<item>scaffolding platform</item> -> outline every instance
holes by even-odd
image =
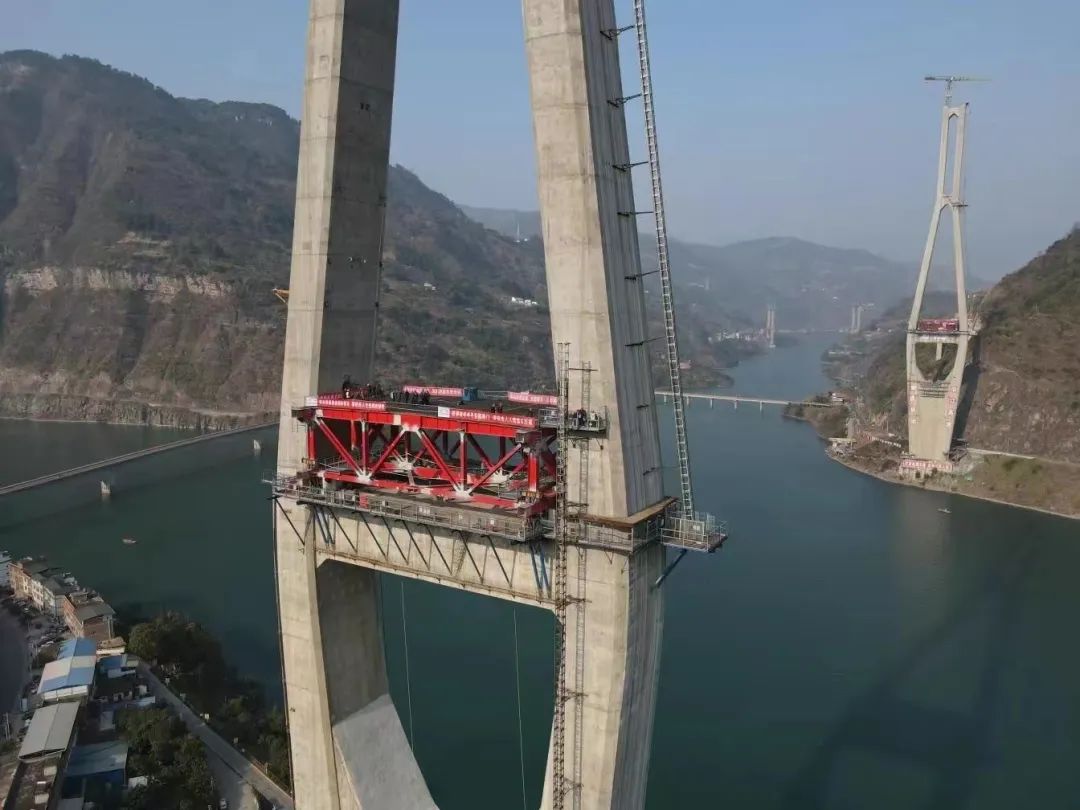
[[[369,514],[379,518],[401,521],[441,529],[503,538],[514,543],[523,543],[543,539],[547,532],[544,522],[538,518],[495,510],[443,503],[420,497],[367,492],[355,489],[325,487],[317,483],[305,480],[303,476],[279,476],[269,481],[275,497],[290,498],[304,505],[321,506]]]
[[[342,392],[310,396],[292,414],[307,430],[307,455],[297,473],[271,479],[274,495],[314,506],[332,507],[444,530],[499,537],[514,543],[555,540],[559,455],[607,433],[607,414],[585,408],[574,410],[559,408],[555,396],[528,392],[495,392],[464,388],[409,386],[388,393],[368,384]],[[726,529],[710,515],[683,516],[680,499],[671,496],[624,518],[588,514],[586,505],[567,503],[565,543],[631,553],[645,545],[659,543],[676,549],[712,552],[726,540]]]

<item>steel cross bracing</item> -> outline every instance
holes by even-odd
[[[634,8],[647,145],[656,233],[659,275],[660,276],[669,377],[672,391],[680,485],[680,500],[683,516],[690,517],[694,515],[693,495],[690,469],[689,452],[678,349],[673,287],[671,277],[663,192],[661,178],[649,53],[645,19],[644,0],[634,0]]]

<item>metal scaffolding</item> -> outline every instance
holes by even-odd
[[[656,233],[659,275],[660,279],[666,341],[668,370],[672,394],[680,484],[680,501],[683,515],[693,515],[694,508],[687,433],[677,336],[674,295],[671,277],[665,212],[656,126],[650,60],[645,17],[644,0],[635,0],[634,9],[647,145]]]

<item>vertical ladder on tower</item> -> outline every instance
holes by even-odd
[[[569,344],[563,342],[557,346],[559,410],[558,436],[559,450],[556,457],[556,495],[552,595],[555,608],[555,660],[556,682],[552,737],[552,810],[564,810],[566,793],[573,788],[565,773],[566,705],[571,696],[567,681],[566,641],[567,637],[567,567],[569,507],[566,467],[569,437]]]
[[[585,598],[587,551],[580,543],[577,548],[577,558],[575,634],[575,661],[574,680],[572,689],[576,707],[574,718],[573,751],[573,784],[579,787],[582,783],[583,752],[584,748],[583,731],[585,632]],[[589,491],[589,466],[591,438],[586,436],[578,438],[579,464],[579,488],[576,506],[579,536],[584,539],[586,528],[583,520],[588,511]],[[581,408],[586,413],[591,413],[591,362],[581,362]],[[581,803],[581,790],[577,788],[574,792],[573,810],[579,810]]]
[[[658,266],[661,288],[669,376],[672,393],[680,484],[680,503],[683,516],[690,519],[694,516],[693,494],[691,480],[688,442],[685,417],[685,403],[682,387],[675,315],[673,287],[671,277],[666,222],[654,109],[650,61],[645,18],[644,0],[634,0],[635,25],[646,130],[646,136],[657,244]]]

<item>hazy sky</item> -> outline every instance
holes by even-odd
[[[838,2],[834,0],[653,0],[649,8],[659,127],[672,234],[711,243],[785,234],[839,246],[862,247],[907,261],[919,257],[925,239],[935,166],[941,87],[923,84],[923,74],[949,72],[992,77],[992,83],[962,86],[959,93],[973,104],[969,141],[969,259],[972,272],[989,278],[1016,268],[1080,220],[1080,6],[1076,0],[923,0]],[[403,0],[392,157],[458,202],[499,207],[535,208],[534,162],[519,0]],[[86,55],[146,77],[177,95],[272,102],[297,115],[302,83],[307,0],[0,0],[0,50],[27,48]],[[640,131],[639,106],[630,105],[632,131]],[[624,19],[630,20],[629,0],[616,0]],[[632,56],[633,39],[623,37],[624,56]]]

